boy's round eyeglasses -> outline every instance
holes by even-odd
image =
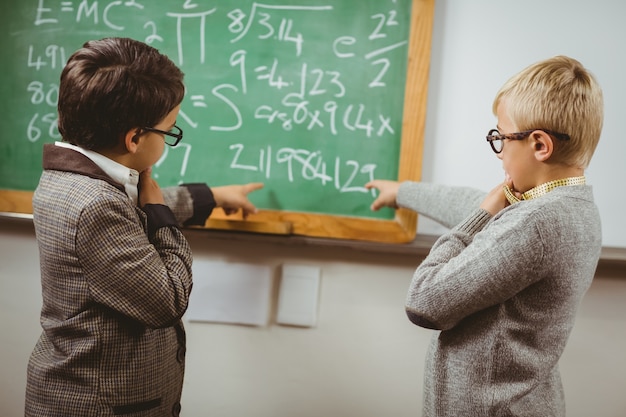
[[[183,137],[183,131],[179,126],[174,125],[171,131],[165,131],[154,128],[144,127],[141,129],[143,130],[161,134],[165,135],[164,136],[164,140],[166,144],[173,147],[177,145],[181,141]]]
[[[540,130],[544,132],[561,140],[569,140],[570,136],[567,134],[557,132],[546,129],[532,129],[520,132],[506,134],[502,134],[496,129],[492,129],[487,133],[486,139],[490,144],[493,151],[497,154],[502,152],[504,143],[504,139],[517,140],[523,140],[527,138],[531,133],[537,130]]]

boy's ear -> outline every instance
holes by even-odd
[[[133,153],[137,152],[137,148],[141,138],[141,128],[133,128],[127,132],[124,138],[124,144],[128,152]]]
[[[552,137],[539,129],[531,134],[531,147],[532,145],[535,157],[538,161],[543,162],[547,161],[551,156],[554,150],[554,145]]]

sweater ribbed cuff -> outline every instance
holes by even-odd
[[[459,231],[464,232],[471,236],[475,235],[477,233],[484,228],[488,221],[492,218],[491,214],[487,211],[483,209],[477,209],[469,216],[463,221],[457,225],[454,229]]]

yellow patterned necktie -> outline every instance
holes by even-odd
[[[562,186],[583,185],[587,182],[584,176],[580,176],[578,177],[573,177],[551,181],[540,185],[529,190],[522,194],[521,198],[516,197],[511,189],[505,184],[503,188],[505,196],[511,205],[524,200],[528,200],[536,198],[546,194],[556,188]]]

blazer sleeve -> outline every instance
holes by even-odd
[[[134,208],[114,195],[103,194],[83,207],[77,226],[76,239],[76,249],[91,296],[94,301],[152,328],[167,327],[179,320],[187,309],[192,283],[192,257],[190,248],[181,231],[175,226],[166,226],[156,229],[150,240]]]

